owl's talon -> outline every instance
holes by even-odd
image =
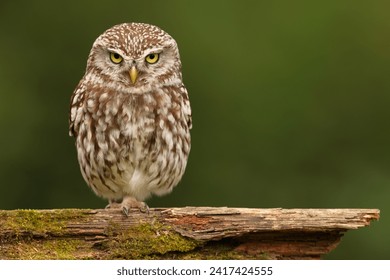
[[[143,202],[141,203],[144,205],[140,205],[139,209],[140,211],[140,212],[149,214],[149,208],[147,204]]]
[[[122,206],[122,212],[127,218],[129,215],[129,210],[126,206]]]
[[[136,207],[133,208],[139,208],[140,212],[149,214],[149,208],[147,204],[143,202],[140,202],[140,205]],[[129,216],[129,212],[130,208],[126,206],[122,206],[122,208],[121,208],[124,215],[128,217]]]
[[[110,200],[109,203],[105,208],[106,209],[111,209],[120,208],[121,204],[118,203]]]
[[[149,213],[149,209],[148,205],[144,202],[141,202],[130,196],[126,196],[125,198],[124,196],[122,203],[119,205],[121,205],[122,213],[123,211],[124,215],[129,216],[130,209],[133,208],[137,208],[143,213]]]

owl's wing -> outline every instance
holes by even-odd
[[[80,82],[73,93],[71,99],[69,117],[69,135],[72,136],[77,136],[80,122],[82,114],[82,106],[79,106],[84,102],[85,88],[81,80]]]
[[[183,84],[182,88],[183,106],[183,110],[186,120],[189,129],[193,128],[192,127],[192,113],[189,98],[188,93],[186,89]]]

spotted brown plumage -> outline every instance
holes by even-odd
[[[93,45],[88,58],[86,72],[73,93],[71,100],[69,123],[69,134],[75,137],[79,164],[83,178],[96,194],[109,200],[109,207],[120,207],[126,215],[130,207],[137,207],[144,211],[148,208],[143,201],[153,194],[162,195],[169,193],[181,180],[186,166],[191,144],[189,131],[192,125],[191,112],[187,91],[182,81],[181,64],[178,48],[174,39],[164,31],[153,25],[138,23],[124,23],[110,28],[97,38]]]

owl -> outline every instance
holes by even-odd
[[[88,186],[99,196],[109,200],[108,208],[119,208],[127,216],[131,208],[137,208],[144,212],[149,210],[144,200],[153,195],[163,195],[169,193],[179,182],[184,174],[191,146],[190,131],[192,124],[191,109],[188,94],[182,80],[181,62],[176,41],[159,27],[143,23],[124,23],[111,27],[96,39],[89,54],[85,73],[72,95],[70,104],[69,125],[69,134],[74,136],[81,173]]]

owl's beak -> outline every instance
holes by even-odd
[[[131,82],[133,83],[131,84],[135,84],[136,81],[138,76],[138,71],[135,66],[132,66],[129,72]]]

